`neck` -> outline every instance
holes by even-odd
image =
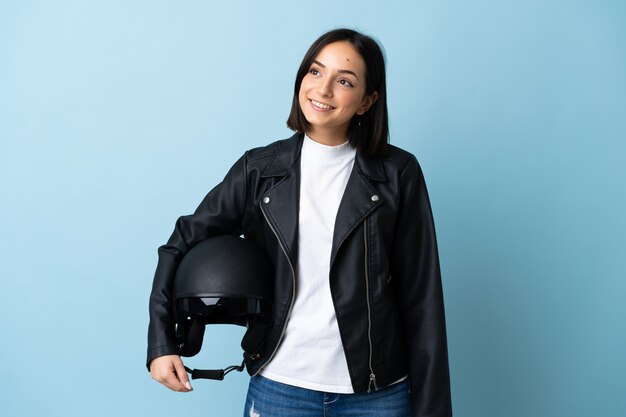
[[[347,126],[339,130],[337,129],[327,129],[315,128],[313,127],[308,131],[306,133],[309,137],[317,142],[327,145],[331,146],[335,146],[344,143],[348,140],[348,130]]]

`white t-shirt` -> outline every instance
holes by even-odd
[[[313,390],[338,393],[354,393],[352,387],[330,291],[329,279],[330,257],[335,221],[339,205],[354,164],[356,151],[347,141],[340,145],[330,146],[317,142],[305,135],[300,156],[301,173],[298,245],[299,249],[295,301],[280,345],[273,358],[260,372],[263,376],[276,381]]]

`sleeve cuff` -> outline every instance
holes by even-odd
[[[150,349],[148,349],[146,365],[149,372],[150,370],[150,364],[151,360],[157,357],[167,355],[178,355],[179,352],[177,346],[166,345],[162,345],[164,346],[160,346]]]

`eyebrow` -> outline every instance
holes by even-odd
[[[340,73],[344,73],[351,74],[358,80],[358,78],[356,74],[353,71],[344,69],[341,69],[336,72]],[[320,62],[316,60],[313,60],[313,64],[314,63],[322,67],[322,68],[326,68],[326,66]]]

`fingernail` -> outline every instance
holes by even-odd
[[[192,390],[192,388],[189,382],[187,382],[189,381],[185,382],[185,387],[190,390]]]

